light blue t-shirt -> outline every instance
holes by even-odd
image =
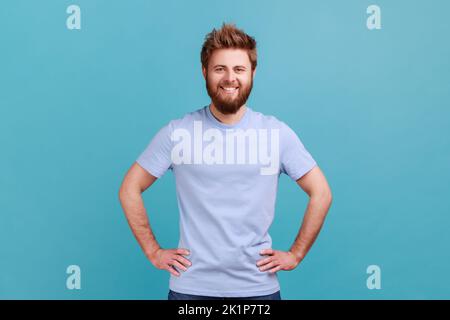
[[[317,164],[294,131],[277,118],[254,111],[247,106],[244,114],[237,124],[227,125],[214,118],[208,105],[168,123],[160,129],[136,161],[141,166],[158,179],[169,169],[174,173],[180,218],[180,237],[178,247],[191,250],[187,257],[193,264],[184,272],[179,269],[180,277],[170,275],[169,288],[174,291],[187,294],[224,297],[245,297],[271,294],[281,289],[277,275],[259,271],[257,261],[268,256],[261,256],[259,251],[272,247],[272,239],[268,232],[273,220],[279,176],[283,172],[295,181],[311,170]]]

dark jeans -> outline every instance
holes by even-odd
[[[186,294],[176,292],[169,289],[168,298],[168,300],[281,300],[280,290],[272,294],[260,296],[242,297],[223,297],[205,296]]]

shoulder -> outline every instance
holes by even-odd
[[[275,116],[262,113],[262,112],[251,110],[252,119],[256,122],[261,124],[262,126],[263,127],[277,129],[284,130],[289,129],[289,127],[286,123]]]
[[[196,121],[201,121],[205,116],[205,107],[201,107],[201,108],[195,110],[187,113],[180,117],[169,121],[165,126],[167,128],[171,131],[175,129],[186,128],[186,129],[191,127],[193,122]]]

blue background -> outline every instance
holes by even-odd
[[[200,66],[200,50],[205,34],[224,22],[233,22],[257,39],[259,56],[254,88],[248,105],[255,110],[278,117],[295,130],[326,175],[334,194],[333,204],[320,235],[306,259],[295,270],[278,272],[284,299],[450,299],[450,259],[449,146],[450,126],[449,1],[226,1],[9,1],[0,5],[0,218],[0,298],[41,299],[167,299],[169,272],[155,269],[142,253],[129,228],[118,199],[118,190],[125,173],[161,126],[209,103]],[[161,246],[172,249],[178,242],[178,213],[173,175],[170,171],[143,194],[153,230]],[[286,176],[282,175],[272,233],[274,249],[287,250],[295,239],[308,199],[305,193]],[[81,266],[81,290],[66,289],[66,268],[73,264]],[[71,3],[81,6],[81,30],[68,30],[66,9]],[[366,8],[372,4],[380,5],[382,30],[368,30]],[[368,290],[366,268],[373,264],[380,266],[382,290]]]

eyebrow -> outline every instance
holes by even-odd
[[[234,68],[242,68],[246,69],[246,67],[242,65],[238,65],[233,67]],[[228,67],[224,65],[217,65],[213,66],[213,68],[222,67],[226,67],[224,68]]]

